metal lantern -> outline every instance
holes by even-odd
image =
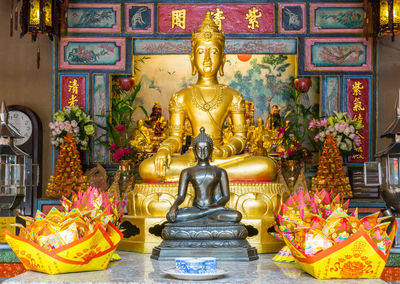
[[[394,137],[395,141],[386,148],[375,155],[380,161],[378,169],[382,173],[378,176],[382,177],[380,183],[379,181],[381,195],[387,206],[387,209],[382,212],[386,216],[391,216],[396,219],[399,224],[400,220],[400,167],[399,169],[400,161],[400,90],[396,106],[396,117],[390,125],[380,137]],[[396,253],[400,253],[400,228],[396,233],[395,240],[391,252]],[[367,166],[364,166],[364,172],[366,173]],[[366,181],[366,185],[370,185]]]
[[[67,25],[66,20],[66,12],[68,4],[68,0],[18,0],[14,6],[14,0],[10,0],[11,4],[10,23],[10,36],[13,36],[13,29],[17,30],[19,21],[21,28],[21,32],[20,37],[23,37],[27,33],[32,35],[32,40],[36,41],[38,35],[43,34],[48,35],[51,40],[53,40],[53,35],[59,37],[61,32],[65,33]],[[38,45],[37,52],[37,68],[40,68],[40,49]],[[22,2],[20,10],[20,17],[18,21],[19,2]]]
[[[36,40],[38,34],[46,34],[52,39],[54,35],[59,35],[60,30],[60,26],[61,4],[65,1],[61,0],[22,0],[21,17],[21,30],[22,28],[21,37],[27,33],[33,34],[32,35],[33,40]]]
[[[392,40],[394,40],[394,36],[400,32],[400,0],[372,0],[372,5],[373,9],[372,10],[374,21],[374,36],[377,38],[386,35],[392,35]]]
[[[0,109],[0,216],[14,216],[14,211],[25,198],[27,188],[38,185],[39,169],[37,164],[33,164],[30,156],[14,145],[14,139],[22,137],[15,128],[8,124],[8,112],[4,101],[3,99]],[[19,214],[24,214],[24,212],[19,212]]]

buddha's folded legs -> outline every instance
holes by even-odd
[[[194,206],[192,207],[187,207],[178,209],[175,223],[176,222],[181,222],[199,219],[205,217],[209,218],[216,221],[231,222],[239,222],[242,216],[240,212],[232,209],[221,206],[217,207],[213,207],[204,209],[204,208],[201,209]]]
[[[229,180],[254,181],[274,181],[276,174],[276,165],[274,161],[268,157],[256,156],[252,156],[248,154],[243,154],[225,158],[220,158],[210,163],[222,168],[223,168],[227,171]],[[189,151],[182,155],[173,155],[170,167],[167,169],[165,178],[156,175],[154,165],[154,157],[148,158],[140,164],[139,173],[143,180],[151,182],[171,181],[178,181],[181,171],[184,169],[195,165],[193,151]]]

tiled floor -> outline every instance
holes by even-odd
[[[149,283],[207,283],[211,281],[192,282],[177,280],[166,275],[162,271],[175,266],[174,262],[170,261],[157,261],[151,260],[149,254],[143,254],[127,252],[118,252],[123,259],[117,262],[111,263],[109,268],[104,271],[62,274],[63,275],[49,275],[30,271],[9,279],[3,282],[4,284],[21,283],[48,282],[56,282],[60,283],[77,282],[95,283],[114,282]],[[287,264],[280,264],[272,261],[273,254],[261,254],[259,260],[248,262],[235,262],[221,261],[218,266],[228,271],[227,275],[219,279],[213,280],[212,283],[236,283],[240,284],[253,283],[277,283],[281,284],[290,283],[320,283],[322,282],[301,271],[295,263]],[[349,280],[326,280],[322,283],[344,283],[348,284],[379,283],[386,283],[378,279],[363,280],[357,279]]]

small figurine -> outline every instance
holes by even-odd
[[[228,143],[229,139],[233,136],[233,126],[232,122],[230,118],[228,118],[226,123],[226,127],[223,131],[223,141],[224,143]]]
[[[153,145],[152,140],[153,134],[151,130],[144,125],[144,121],[142,120],[138,120],[138,127],[135,132],[134,137],[130,142],[131,145],[137,148],[139,152],[152,152],[153,148]]]
[[[254,155],[261,156],[265,156],[266,154],[266,152],[264,148],[263,147],[263,143],[265,132],[264,126],[264,122],[262,118],[258,118],[257,122],[257,126],[255,129],[254,134],[253,147],[253,151]]]
[[[241,212],[223,206],[229,201],[230,196],[228,176],[225,170],[216,166],[209,165],[213,150],[213,141],[205,132],[205,128],[201,126],[199,135],[194,139],[193,146],[193,151],[198,162],[196,166],[184,169],[181,173],[179,181],[178,196],[167,215],[167,219],[170,223],[188,221],[197,219],[206,218],[214,221],[227,222],[239,222],[242,217]],[[195,193],[192,206],[178,209],[179,205],[184,201],[187,193],[189,181],[192,185]]]
[[[284,127],[284,123],[283,119],[280,114],[280,107],[277,105],[273,105],[270,111],[269,117],[267,118],[266,125],[266,129],[269,130],[274,130],[279,128]]]
[[[150,115],[145,121],[146,125],[153,129],[155,138],[156,137],[158,137],[162,136],[165,129],[167,125],[165,118],[162,115],[162,109],[158,101],[155,101],[153,107],[152,106],[152,111]]]

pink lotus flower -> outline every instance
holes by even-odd
[[[126,129],[126,126],[124,125],[119,125],[115,126],[115,128],[120,134],[124,134]]]

